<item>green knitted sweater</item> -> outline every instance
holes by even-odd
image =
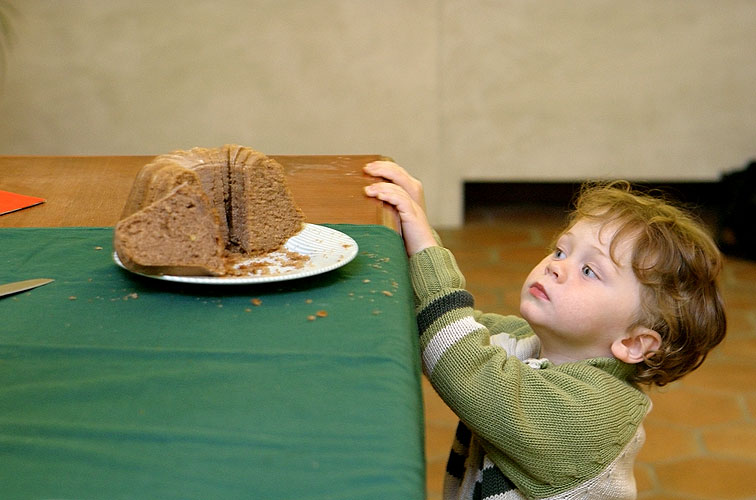
[[[416,301],[424,372],[437,392],[461,420],[461,430],[470,429],[471,437],[467,443],[460,442],[459,431],[448,469],[454,476],[453,463],[462,464],[468,478],[458,477],[446,486],[446,498],[484,498],[498,494],[497,498],[635,498],[632,463],[643,441],[642,421],[651,407],[647,396],[626,381],[634,367],[612,358],[598,358],[556,365],[542,359],[524,360],[537,357],[540,344],[527,323],[519,317],[484,314],[474,309],[473,299],[451,253],[442,247],[431,247],[410,258],[410,270]],[[491,464],[498,477],[486,484],[486,464]]]

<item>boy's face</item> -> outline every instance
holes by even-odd
[[[522,288],[520,310],[541,340],[545,353],[558,353],[568,359],[583,359],[602,356],[611,356],[610,347],[613,341],[624,336],[629,330],[640,307],[641,286],[632,269],[630,262],[634,240],[630,238],[620,241],[615,250],[616,264],[610,256],[609,247],[616,230],[611,224],[602,227],[600,222],[581,219],[558,238],[554,252],[545,258],[531,271]]]

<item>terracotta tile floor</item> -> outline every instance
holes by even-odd
[[[701,368],[667,387],[649,392],[655,406],[646,421],[647,440],[636,465],[636,477],[640,500],[678,500],[756,499],[756,263],[728,257],[722,282],[728,317],[728,332],[726,340],[714,350]],[[468,210],[466,225],[462,229],[439,231],[445,245],[453,251],[475,297],[477,308],[491,312],[518,313],[519,287],[532,266],[542,258],[553,236],[560,228],[564,211],[541,207],[519,208],[490,208]],[[440,499],[445,462],[457,420],[424,379],[428,500]]]

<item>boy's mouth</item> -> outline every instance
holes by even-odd
[[[531,295],[537,298],[544,300],[550,300],[548,295],[545,289],[541,284],[536,282],[536,283],[531,284],[528,290]]]

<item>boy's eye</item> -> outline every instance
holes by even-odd
[[[556,248],[553,253],[554,257],[557,259],[562,259],[565,257],[565,253],[560,248]]]
[[[590,268],[591,267],[586,265],[582,267],[582,272],[586,277],[595,278],[596,276],[595,272]]]

